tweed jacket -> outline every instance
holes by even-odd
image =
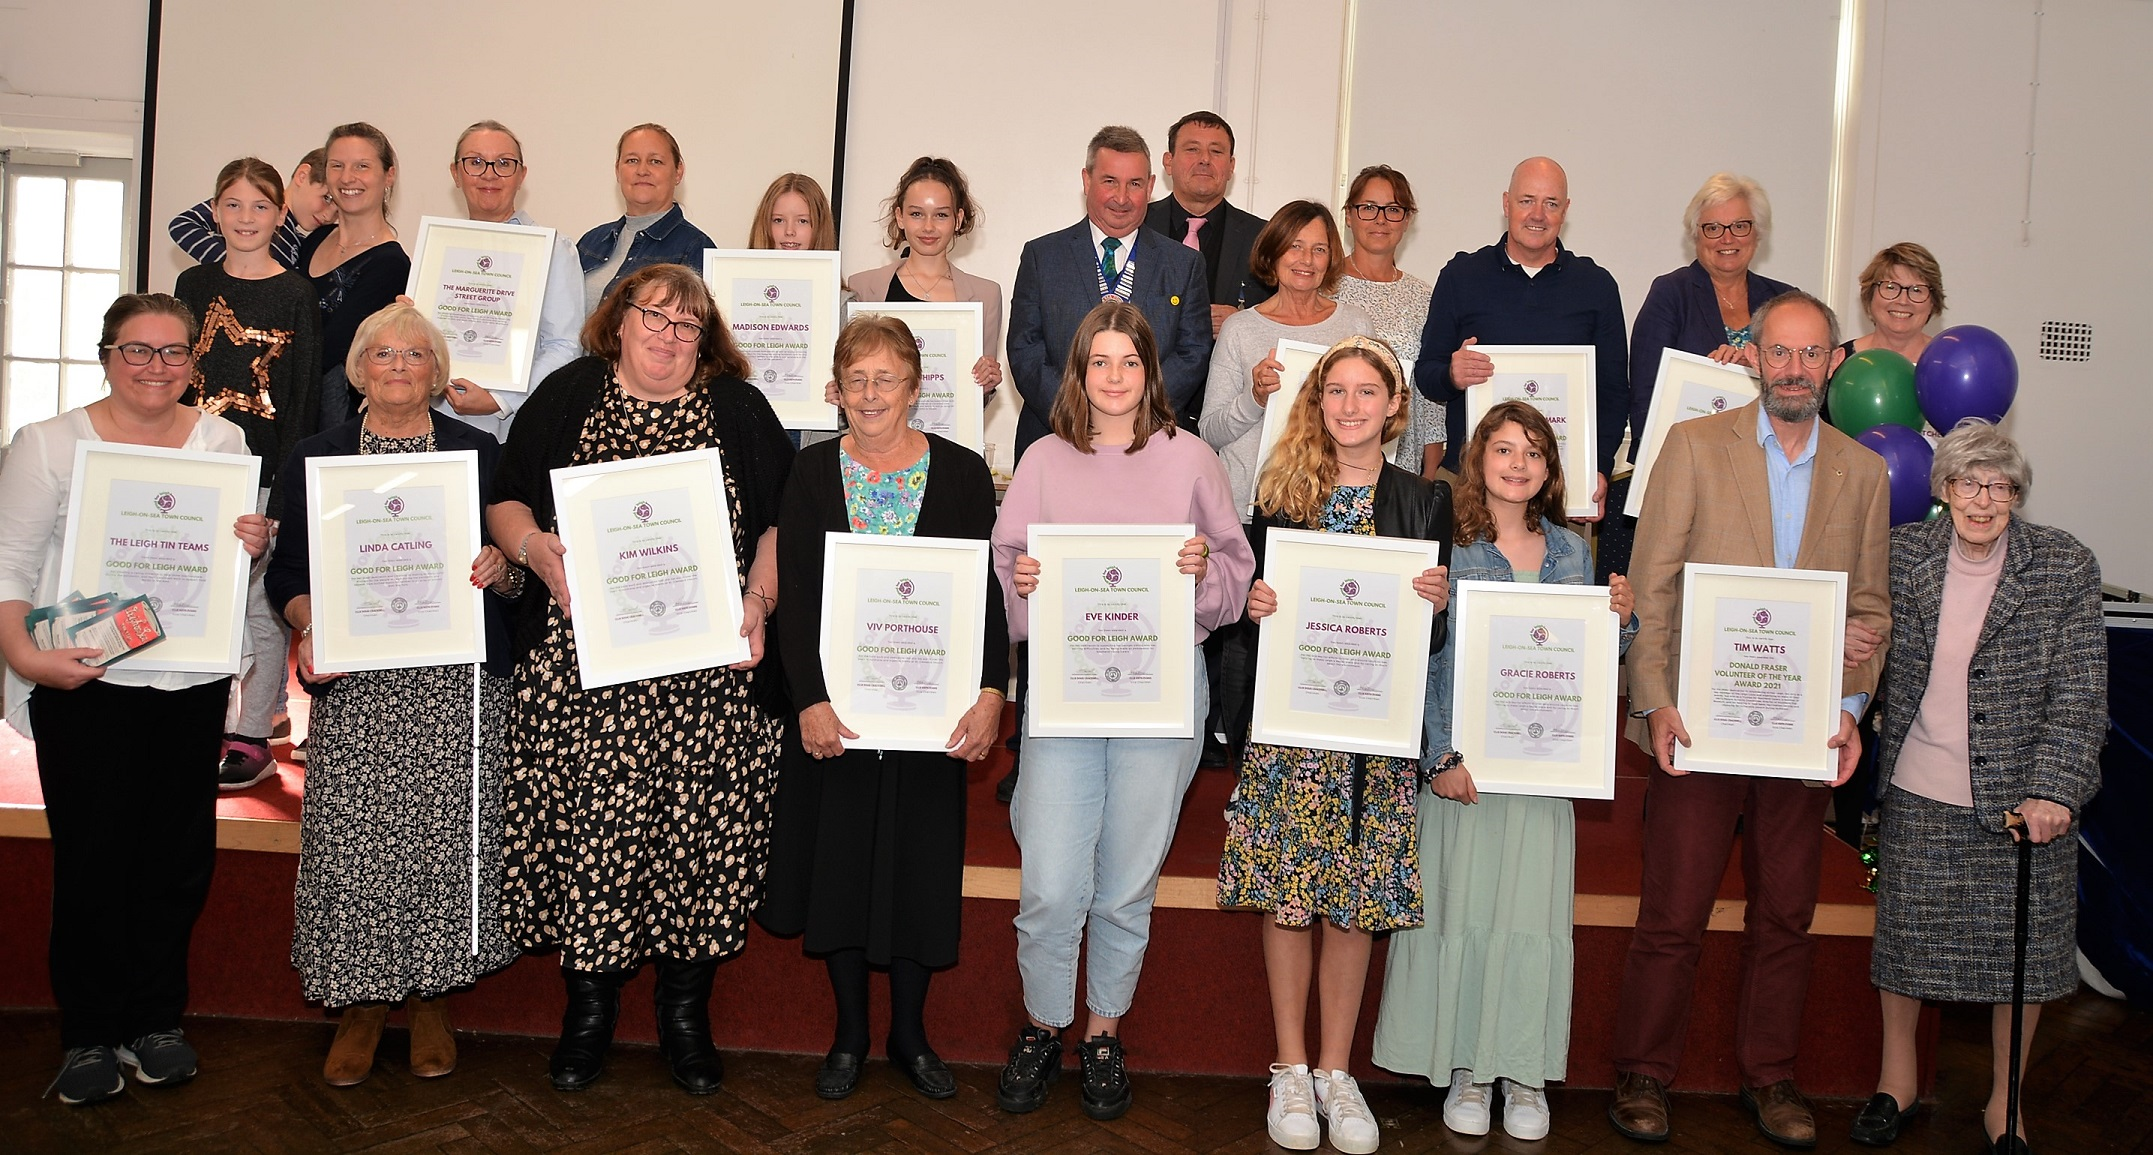
[[[1991,832],[2003,832],[2002,813],[2029,798],[2046,799],[2078,812],[2099,786],[2099,757],[2107,726],[2107,653],[2098,564],[2093,554],[2066,531],[2012,518],[2001,573],[1967,671],[1969,754],[1972,791],[1977,818]],[[1879,791],[1888,785],[1929,683],[1954,526],[1948,514],[1932,522],[1901,525],[1891,532],[1892,640],[1880,730]]]

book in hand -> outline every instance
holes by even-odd
[[[87,664],[103,667],[163,640],[164,631],[147,596],[123,598],[115,592],[86,597],[77,592],[53,605],[34,609],[26,616],[25,625],[39,649],[92,648],[101,652]]]

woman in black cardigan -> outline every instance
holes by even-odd
[[[857,737],[831,707],[820,649],[826,533],[841,532],[987,540],[997,515],[991,474],[977,453],[905,424],[922,379],[918,350],[908,327],[891,317],[862,317],[842,330],[833,356],[848,433],[801,450],[787,485],[779,521],[779,642],[799,723],[787,729],[777,794],[771,862],[758,919],[775,934],[803,934],[806,951],[825,956],[838,1012],[836,1038],[815,1083],[819,1096],[838,1100],[854,1091],[868,1046],[868,967],[888,967],[892,1007],[887,1053],[924,1096],[940,1099],[955,1095],[955,1080],[926,1041],[923,1014],[930,973],[957,961],[966,816],[966,764],[984,759],[998,732],[1009,673],[1007,627],[998,582],[987,582],[983,660],[978,694],[942,753],[844,748],[843,739]]]

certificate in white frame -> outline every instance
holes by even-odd
[[[258,457],[82,440],[77,442],[58,579],[60,591],[148,596],[166,636],[156,644],[111,664],[112,669],[233,674],[242,672],[246,593],[251,561],[232,528],[239,516],[257,512],[261,488]]]
[[[536,383],[530,379],[545,295],[556,243],[556,230],[547,227],[428,216],[419,221],[406,291],[417,309],[440,329],[450,350],[450,374],[492,391],[528,392]]]
[[[1620,729],[1615,682],[1620,650],[1620,626],[1609,605],[1608,587],[1463,580],[1452,589],[1451,744],[1462,754],[1477,792],[1612,800],[1615,787],[1616,740]]]
[[[949,752],[949,738],[978,699],[981,683],[991,548],[986,540],[828,532],[825,543],[820,652],[825,689],[836,717],[859,737],[840,739],[846,748]]]
[[[1266,534],[1263,578],[1277,594],[1278,611],[1260,622],[1257,649],[1256,690],[1251,740],[1271,744],[1419,759],[1423,752],[1423,720],[1433,607],[1412,588],[1413,579],[1442,562],[1440,542],[1273,528]]]
[[[305,462],[314,669],[330,673],[477,663],[487,660],[483,590],[470,584],[470,567],[483,545],[476,451],[312,457]]]
[[[576,638],[580,684],[587,689],[731,664],[750,657],[750,642],[739,633],[743,618],[741,586],[719,449],[711,448],[550,471]]]
[[[766,395],[782,424],[789,429],[837,430],[839,410],[826,400],[826,384],[832,379],[834,347],[840,327],[840,255],[834,251],[706,249],[702,273],[737,344],[753,368],[748,379]]]
[[[1786,569],[1689,563],[1684,567],[1682,628],[1677,703],[1692,745],[1675,745],[1676,769],[1832,782],[1838,775],[1838,752],[1827,746],[1840,721],[1848,575],[1840,571]]]
[[[1489,381],[1463,389],[1465,409],[1464,426],[1468,438],[1492,406],[1506,400],[1526,401],[1547,416],[1557,435],[1566,489],[1566,515],[1574,518],[1596,516],[1599,507],[1592,499],[1597,469],[1596,348],[1590,345],[1475,345],[1475,351],[1488,355],[1494,364],[1494,375]]]
[[[1041,563],[1040,585],[1028,598],[1029,633],[1026,735],[1037,737],[1100,737],[1195,738],[1200,720],[1194,712],[1194,629],[1195,579],[1177,569],[1180,549],[1197,532],[1193,524],[1035,524],[1029,527],[1027,553]]]
[[[853,302],[847,306],[847,321],[865,315],[891,316],[904,322],[912,332],[923,362],[920,395],[908,423],[914,428],[936,433],[983,456],[985,451],[983,392],[972,377],[972,368],[984,353],[984,305],[979,302]]]
[[[1265,404],[1256,457],[1258,478],[1286,425],[1293,404],[1329,347],[1313,343],[1281,338],[1275,345],[1274,355],[1283,367],[1280,374],[1281,387],[1269,396]],[[1253,484],[1250,510],[1253,511]]]
[[[1758,377],[1741,365],[1726,365],[1669,347],[1664,349],[1641,441],[1632,446],[1633,472],[1623,513],[1631,518],[1641,515],[1650,472],[1673,424],[1739,407],[1759,397]]]

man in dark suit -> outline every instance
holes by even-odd
[[[1204,385],[1212,337],[1203,262],[1197,253],[1141,228],[1154,179],[1148,145],[1133,128],[1108,125],[1092,137],[1082,175],[1087,218],[1066,229],[1031,240],[1024,246],[1012,295],[1008,344],[1010,375],[1022,399],[1017,432],[1017,456],[1050,431],[1047,420],[1077,328],[1088,313],[1109,295],[1130,301],[1144,313],[1156,337],[1164,387],[1178,415],[1198,401]]]
[[[1169,129],[1169,148],[1160,161],[1172,194],[1153,202],[1146,215],[1146,226],[1202,254],[1210,290],[1212,331],[1214,338],[1228,315],[1268,299],[1275,290],[1249,276],[1249,261],[1257,236],[1267,221],[1225,201],[1235,171],[1235,139],[1231,127],[1215,113],[1200,110],[1184,116]]]

